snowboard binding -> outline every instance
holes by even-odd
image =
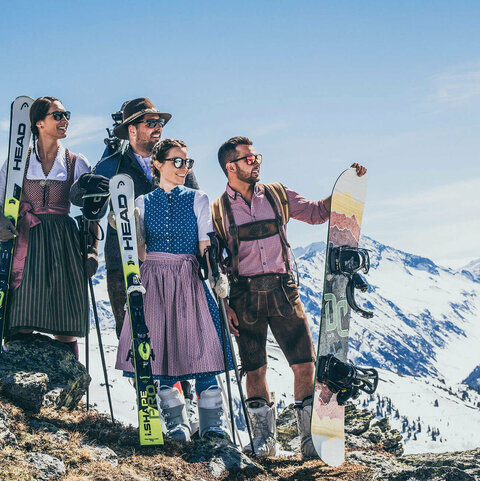
[[[362,292],[366,292],[368,288],[368,284],[359,271],[367,274],[370,268],[370,262],[368,250],[346,246],[339,247],[331,247],[328,260],[330,272],[334,274],[341,274],[348,278],[346,292],[347,302],[354,311],[366,318],[373,318],[373,312],[362,309],[355,300],[355,289],[359,289]]]
[[[368,251],[369,250],[347,246],[342,246],[340,247],[334,247],[330,249],[329,262],[330,271],[333,273],[342,274],[349,276],[355,274],[361,270],[366,274],[368,273],[370,266],[370,261]]]
[[[363,392],[370,394],[374,393],[378,384],[378,373],[376,369],[372,368],[363,368],[356,366],[348,362],[342,362],[331,354],[324,356],[319,356],[318,362],[317,377],[318,382],[325,384],[331,392],[337,394],[337,403],[342,406],[350,399],[355,399]]]

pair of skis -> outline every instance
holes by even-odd
[[[11,106],[9,145],[7,170],[3,211],[4,216],[10,220],[16,228],[17,225],[20,203],[26,162],[28,156],[31,133],[29,114],[33,98],[26,96],[20,96],[15,99]],[[0,242],[0,348],[3,343],[6,309],[15,244],[15,238],[4,242]]]

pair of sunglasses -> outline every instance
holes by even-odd
[[[168,158],[163,160],[168,161],[172,161],[174,164],[175,168],[182,168],[184,164],[188,170],[192,169],[194,163],[194,159],[190,159],[190,158],[185,159],[178,157],[174,157],[176,158]]]
[[[145,123],[148,128],[152,129],[156,127],[157,125],[161,127],[163,127],[165,123],[165,120],[160,118],[161,119],[152,119],[142,120],[134,123],[136,126],[136,124]]]
[[[229,162],[237,162],[241,160],[245,160],[248,165],[250,165],[254,164],[255,160],[258,164],[261,164],[262,162],[262,158],[263,158],[262,154],[258,154],[254,155],[255,154],[251,154],[231,161]]]
[[[60,121],[64,116],[67,121],[70,119],[71,113],[70,111],[56,111],[52,112],[45,115],[52,115],[53,119],[56,121]]]

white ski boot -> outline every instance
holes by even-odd
[[[304,399],[301,405],[295,407],[295,411],[297,422],[297,427],[301,442],[301,454],[304,459],[313,458],[317,458],[319,457],[313,443],[311,435],[311,417],[313,404],[313,400],[312,396],[309,396]]]
[[[207,437],[211,436],[224,438],[228,437],[226,429],[226,422],[224,418],[224,412],[221,391],[217,386],[212,386],[201,393],[198,403],[199,423],[199,429],[200,437]]]
[[[161,386],[159,390],[160,406],[167,430],[167,436],[172,439],[179,441],[190,441],[191,433],[185,406],[185,400],[178,390],[178,389],[167,386]]]
[[[182,388],[184,395],[186,405],[186,409],[187,415],[190,425],[191,436],[193,436],[198,432],[199,428],[198,406],[198,402],[196,396],[195,391],[191,389],[191,385],[185,386],[182,381]]]
[[[276,438],[276,411],[274,406],[270,406],[264,398],[258,397],[247,399],[246,403],[252,427],[253,445],[256,456],[262,457],[275,456],[277,451]],[[244,452],[249,453],[253,453],[250,444],[244,448]]]

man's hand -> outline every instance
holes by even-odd
[[[83,189],[85,189],[88,194],[103,194],[109,192],[109,179],[103,176],[90,173],[85,173],[80,176],[79,181],[79,186]]]
[[[240,334],[237,328],[238,328],[239,322],[235,312],[233,310],[228,304],[225,300],[225,306],[227,317],[229,324],[231,333],[238,337],[240,336]]]
[[[0,214],[0,242],[4,242],[10,240],[14,238],[14,236],[19,235],[16,229],[11,221],[6,217],[2,214]]]
[[[354,163],[350,166],[356,169],[357,176],[361,177],[362,176],[367,172],[367,169],[363,166],[357,163]]]

